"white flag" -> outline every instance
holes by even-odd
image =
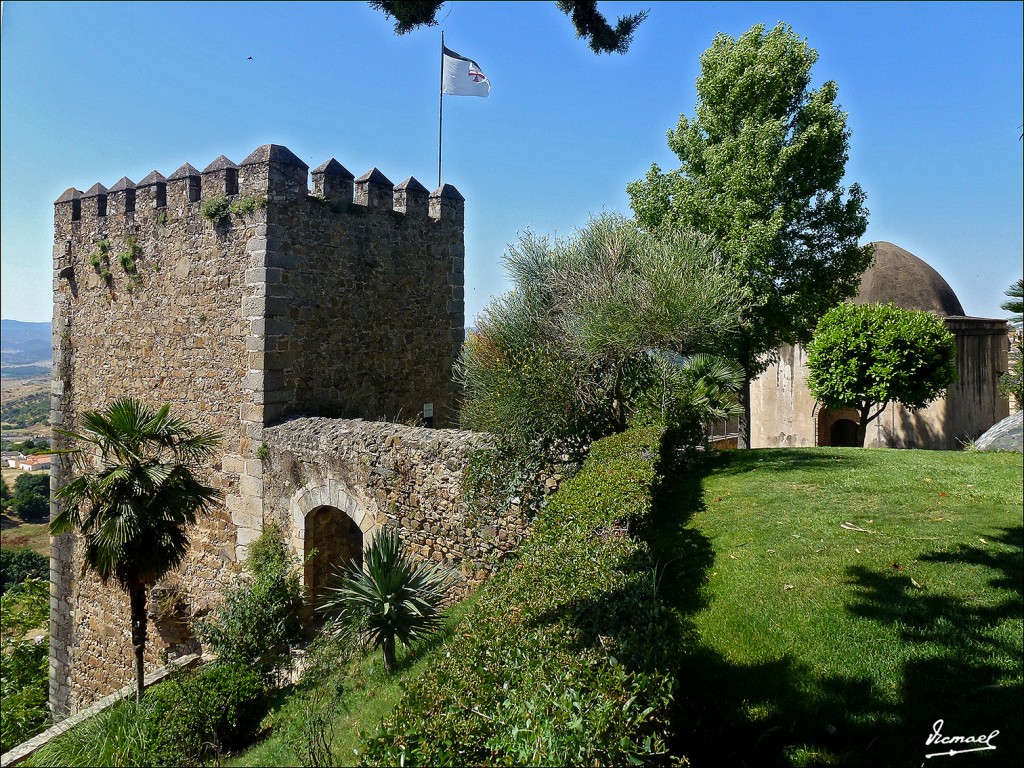
[[[488,97],[490,89],[490,82],[481,70],[477,63],[454,52],[443,46],[443,62],[442,93],[452,95],[464,95]]]

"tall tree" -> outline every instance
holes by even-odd
[[[82,445],[73,451],[77,475],[55,494],[62,508],[50,525],[51,536],[77,530],[85,537],[83,573],[92,569],[105,584],[111,577],[129,595],[132,639],[137,679],[137,698],[141,698],[144,685],[144,651],[147,629],[147,590],[181,562],[189,549],[188,528],[196,522],[196,516],[220,496],[215,488],[202,484],[193,468],[214,454],[220,435],[212,430],[198,430],[190,423],[170,416],[168,404],[155,410],[131,398],[121,398],[101,411],[86,411],[81,418],[81,433],[62,432]]]
[[[1016,327],[1020,327],[1024,322],[1024,279],[1018,279],[1005,293],[1009,300],[1001,304],[1001,308],[1012,313],[1009,322]]]
[[[849,408],[858,411],[858,444],[864,445],[868,424],[879,416],[891,402],[897,402],[912,410],[924,407],[941,395],[948,385],[957,380],[956,342],[942,319],[928,312],[903,309],[891,304],[857,305],[845,302],[828,311],[818,323],[808,348],[809,390],[828,408]]]
[[[626,187],[639,224],[652,230],[668,225],[690,227],[717,237],[743,285],[746,306],[742,329],[731,352],[747,373],[744,389],[745,415],[741,437],[749,444],[749,381],[763,371],[781,343],[806,342],[818,318],[838,302],[855,294],[861,274],[871,260],[870,248],[857,245],[867,226],[865,196],[859,185],[841,186],[848,154],[847,116],[836,103],[837,83],[829,81],[811,90],[811,68],[818,54],[788,26],[781,23],[769,31],[759,24],[736,39],[721,32],[702,56],[695,118],[680,117],[677,128],[668,132],[668,143],[682,165],[665,173],[654,163],[645,178]]]
[[[560,11],[569,16],[579,38],[588,40],[589,47],[596,53],[627,53],[634,31],[647,16],[646,12],[620,17],[613,28],[598,10],[596,0],[557,0],[556,5]],[[369,5],[374,9],[383,12],[387,18],[395,18],[395,33],[401,35],[423,26],[436,26],[436,14],[444,4],[444,0],[370,0]]]
[[[1005,395],[1012,396],[1014,409],[1018,411],[1024,409],[1024,280],[1017,280],[1004,294],[1009,298],[1000,307],[1012,314],[1008,321],[1011,325],[1010,340],[1009,369],[1000,377],[999,388]]]

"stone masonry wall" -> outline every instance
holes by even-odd
[[[462,197],[447,184],[429,196],[413,178],[390,190],[376,170],[356,182],[334,159],[314,171],[311,197],[307,166],[285,147],[264,144],[238,165],[222,155],[200,172],[187,163],[167,178],[155,171],[136,184],[124,177],[110,188],[68,189],[55,203],[52,425],[72,429],[83,411],[102,409],[118,396],[134,396],[152,405],[170,403],[173,414],[221,431],[221,458],[201,472],[222,493],[222,500],[192,531],[192,552],[166,586],[180,587],[186,616],[207,610],[264,524],[263,465],[259,458],[265,427],[292,413],[319,415],[344,409],[354,416],[373,418],[384,413],[414,418],[424,403],[434,403],[441,423],[456,407],[450,369],[462,337]],[[131,680],[127,598],[81,573],[81,543],[70,533],[54,540],[51,561],[50,704],[58,716],[70,713]],[[179,631],[162,639],[151,623],[147,662],[155,666],[162,651],[185,652],[195,649]],[[204,205],[221,198],[235,207],[216,222],[201,214]],[[51,470],[54,491],[70,478],[70,466],[63,459]]]
[[[97,184],[84,194],[69,189],[55,204],[52,422],[55,427],[74,428],[82,411],[101,409],[117,397],[132,395],[150,404],[170,403],[175,415],[195,419],[222,432],[223,460],[203,470],[204,478],[227,496],[238,493],[240,457],[245,454],[245,438],[238,416],[242,395],[240,383],[247,370],[242,302],[255,291],[245,280],[245,246],[262,225],[257,216],[233,222],[230,228],[217,229],[198,214],[203,200],[226,191],[213,172],[205,176],[185,165],[168,180],[154,173],[137,186],[123,179],[109,191]],[[50,699],[56,714],[70,713],[131,680],[131,648],[127,600],[114,586],[102,587],[92,575],[81,576],[82,548],[73,534],[55,540],[51,570],[51,626]],[[180,571],[183,584],[200,607],[234,565],[236,538],[228,511],[220,505],[200,522],[192,537],[193,549]],[[69,463],[61,460],[51,473],[53,491],[69,480]],[[155,667],[162,649],[157,632],[151,631],[147,662]],[[133,251],[135,275],[125,270],[117,255]],[[70,448],[69,441],[57,434],[57,448]]]
[[[267,280],[278,279],[276,298],[268,299],[268,313],[278,312],[282,343],[276,355],[284,366],[283,390],[292,401],[282,403],[277,416],[300,414],[418,421],[425,403],[434,405],[434,426],[457,424],[457,398],[451,370],[463,340],[463,220],[461,195],[448,185],[433,196],[411,177],[396,188],[376,168],[354,182],[346,170],[335,162],[313,171],[315,195],[271,210],[269,224],[283,270],[268,272]]]
[[[417,558],[447,563],[459,576],[454,592],[460,593],[484,580],[504,554],[516,548],[529,531],[526,511],[514,504],[505,514],[476,510],[464,499],[462,483],[470,452],[488,449],[486,435],[456,430],[413,428],[395,424],[319,418],[300,418],[265,430],[269,456],[264,462],[266,520],[276,521],[289,536],[293,553],[301,556],[319,544],[306,539],[308,515],[326,505],[349,517],[362,532],[364,548],[382,526],[399,527],[402,538]]]

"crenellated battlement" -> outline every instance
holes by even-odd
[[[59,225],[135,214],[162,209],[187,210],[188,206],[219,197],[252,197],[265,199],[269,205],[291,203],[311,197],[330,202],[337,212],[362,209],[385,211],[461,224],[464,219],[464,198],[455,187],[446,183],[431,193],[412,176],[396,186],[376,167],[357,178],[333,157],[310,172],[307,164],[283,145],[267,144],[259,147],[238,164],[221,154],[200,171],[187,162],[166,177],[154,170],[137,184],[124,176],[109,188],[98,182],[84,192],[74,188],[67,189],[55,202],[55,222]]]

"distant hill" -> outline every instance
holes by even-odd
[[[19,378],[48,374],[52,364],[51,331],[51,323],[35,323],[4,319],[0,323],[0,374],[6,378]]]

